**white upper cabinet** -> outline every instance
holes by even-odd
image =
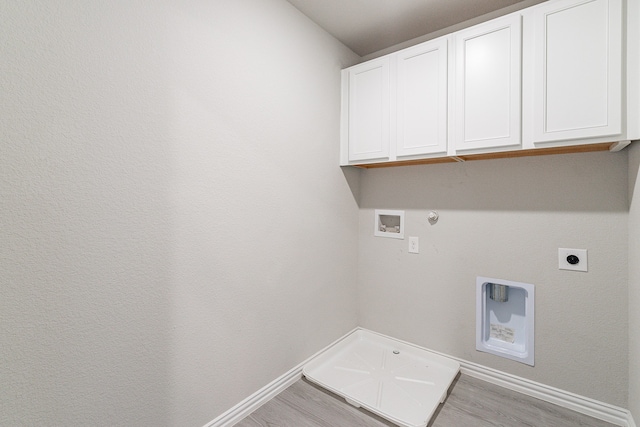
[[[446,156],[445,161],[463,161],[470,156],[512,151],[527,150],[527,154],[552,152],[560,147],[595,145],[587,148],[608,149],[610,143],[621,142],[617,147],[624,147],[627,140],[640,139],[640,58],[640,0],[550,0],[531,7],[343,70],[342,83],[341,165],[363,165],[394,162],[435,162]]]
[[[522,34],[521,15],[515,14],[501,18],[455,33],[455,129],[454,146],[456,151],[462,150],[495,148],[509,146],[519,146],[521,142],[521,44]]]
[[[562,0],[542,4],[536,8],[533,15],[534,46],[533,71],[533,143],[620,135],[622,131],[622,27],[622,2],[618,0]]]
[[[383,57],[353,67],[347,70],[348,86],[348,162],[377,159],[389,159],[390,131],[390,57]]]
[[[397,157],[443,153],[447,152],[447,86],[448,82],[447,73],[447,38],[440,38],[398,52],[396,56],[397,76],[397,95],[396,152]]]

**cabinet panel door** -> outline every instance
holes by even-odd
[[[520,145],[521,138],[521,16],[516,14],[488,22],[456,33],[456,85],[455,150],[488,148]]]
[[[397,156],[416,155],[447,152],[447,38],[441,38],[401,51],[397,54],[397,125],[396,152]]]
[[[379,59],[367,62],[349,69],[349,133],[348,137],[349,161],[380,159],[388,158],[389,154],[390,122],[390,60],[388,56]]]
[[[621,2],[617,0],[592,0],[586,1],[566,0],[539,7],[534,17],[535,44],[534,97],[534,142],[540,142],[614,135],[621,133],[621,83],[622,77],[621,58],[622,36]]]

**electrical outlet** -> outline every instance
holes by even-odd
[[[587,272],[588,270],[587,249],[578,249],[558,248],[558,257],[559,269],[564,270],[580,271]]]
[[[419,252],[419,238],[417,237],[409,237],[409,247],[408,252],[418,254]]]

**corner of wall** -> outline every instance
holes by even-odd
[[[640,149],[640,142],[636,141],[629,148],[629,227],[628,231],[629,239],[629,260],[639,259],[640,255]],[[628,282],[629,302],[629,361],[640,360],[640,314],[636,308],[640,302],[640,265],[636,262],[629,262]],[[630,412],[635,419],[640,419],[640,366],[636,363],[629,363],[629,386],[628,395]]]

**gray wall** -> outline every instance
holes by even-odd
[[[623,152],[578,154],[367,170],[361,178],[359,270],[359,317],[362,326],[470,361],[619,406],[627,407],[628,364],[627,359],[627,219],[627,155]],[[485,276],[529,283],[536,285],[535,318],[535,368],[475,350],[475,276]],[[375,208],[406,210],[405,240],[373,237],[374,212]],[[588,248],[589,273],[558,270],[558,247]],[[408,253],[408,236],[420,237],[420,251],[418,255]],[[428,224],[427,215],[432,208],[440,213],[440,221],[434,225]]]
[[[339,140],[340,69],[352,64],[357,57],[282,0],[156,1],[152,2],[8,1],[0,3],[0,252],[0,425],[203,425],[356,326],[357,203],[338,166]]]
[[[361,208],[357,207],[359,171],[338,169],[339,70],[358,58],[280,0],[193,1],[181,2],[1,2],[0,8],[0,221],[2,240],[0,247],[0,379],[0,425],[203,425],[355,326],[359,317],[360,325],[463,358],[621,406],[629,406],[640,417],[640,372],[633,362],[627,370],[627,337],[630,361],[640,359],[640,319],[634,308],[640,299],[639,246],[640,224],[638,187],[632,188],[631,212],[627,203],[627,169],[632,187],[638,176],[640,147],[632,147],[628,168],[626,154],[589,154],[423,166],[362,172]],[[536,368],[474,351],[474,280],[479,274],[536,284]],[[407,255],[407,242],[372,237],[374,208],[407,210],[407,235],[420,236],[421,254]],[[589,248],[590,273],[557,271],[557,247]],[[441,221],[432,227],[425,219],[429,209],[440,210]],[[627,271],[630,327],[627,334]]]
[[[635,142],[629,149],[629,193],[630,201],[629,224],[629,407],[637,424],[640,419],[640,309],[640,253],[640,142]]]

